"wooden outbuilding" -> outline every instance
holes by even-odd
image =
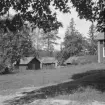
[[[77,56],[72,56],[74,57],[70,57],[63,63],[66,65],[71,65],[77,62],[78,58]]]
[[[44,69],[53,69],[57,67],[58,61],[53,57],[43,57],[41,60],[41,68]]]
[[[25,57],[24,59],[20,59],[19,69],[22,70],[36,70],[40,69],[40,60],[39,60],[35,57]]]

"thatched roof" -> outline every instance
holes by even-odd
[[[33,57],[26,57],[22,59],[20,59],[20,64],[27,64],[33,59],[35,58]]]
[[[41,63],[45,63],[43,64],[48,63],[57,63],[57,60],[53,57],[43,57],[42,56]]]
[[[73,62],[78,60],[78,57],[74,56],[69,58],[63,63],[66,64],[73,63]]]
[[[74,56],[67,59],[64,63],[65,64],[74,64],[72,63],[82,64],[94,62],[97,62],[97,55],[86,55],[84,56]]]

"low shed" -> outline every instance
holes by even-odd
[[[75,64],[78,59],[78,57],[74,56],[73,57],[69,57],[64,63],[66,65],[68,65]]]
[[[28,70],[36,70],[40,69],[40,61],[35,57],[25,57],[24,59],[20,59],[19,69],[20,69],[23,70],[21,69]]]
[[[44,69],[53,69],[57,67],[57,63],[58,63],[56,59],[53,57],[43,57],[41,60],[41,68]]]

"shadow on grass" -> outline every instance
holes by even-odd
[[[81,73],[79,73],[72,75],[72,79],[75,80],[77,80],[84,77],[92,75],[96,74],[94,75],[98,74],[102,73],[100,74],[105,73],[105,70],[103,69],[100,70],[92,70]]]
[[[99,91],[104,92],[105,90],[105,70],[90,70],[92,71],[83,72],[85,73],[74,74],[72,77],[73,81],[68,82],[59,84],[57,85],[45,87],[38,90],[35,90],[30,92],[26,92],[22,93],[23,95],[24,96],[13,98],[15,99],[5,101],[5,103],[4,101],[5,105],[20,105],[32,103],[34,101],[39,99],[43,99],[52,98],[56,96],[63,95],[71,94],[75,91],[80,87],[88,87],[90,86],[98,90]]]

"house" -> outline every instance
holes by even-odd
[[[68,65],[75,64],[78,59],[78,57],[74,56],[73,57],[69,57],[64,63],[66,65]]]
[[[20,59],[19,68],[21,70],[36,70],[40,69],[40,60],[39,60],[35,57],[25,57],[24,59]]]
[[[53,69],[57,67],[58,61],[53,57],[43,57],[41,60],[41,68],[44,69]]]
[[[94,38],[97,40],[98,52],[97,50],[98,56],[98,63],[104,63],[105,61],[105,33],[98,33],[96,37]]]

